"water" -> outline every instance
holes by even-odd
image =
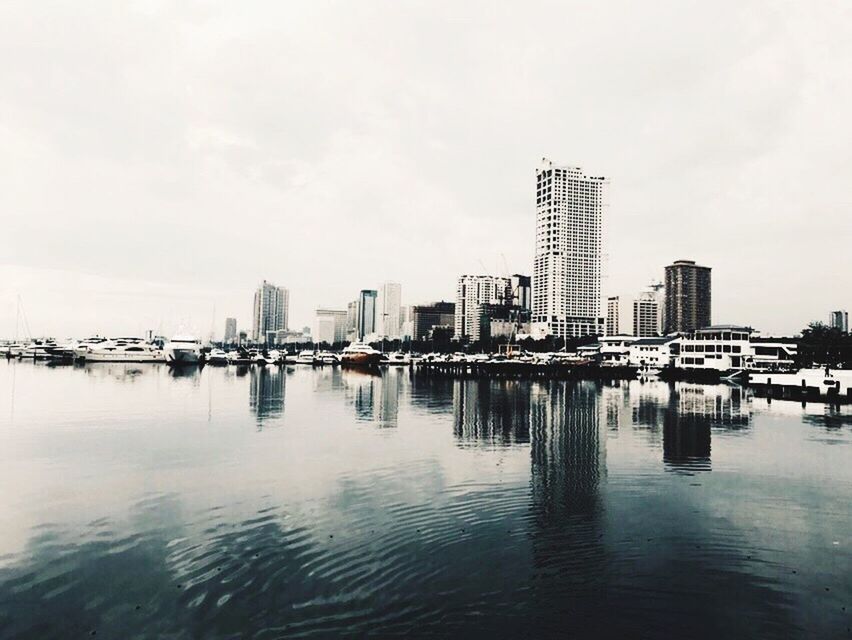
[[[330,368],[251,369],[211,368],[174,373],[158,365],[101,365],[58,367],[0,361],[0,637],[225,638],[408,636],[515,638],[531,637],[852,638],[852,412],[848,409],[756,399],[737,387],[654,383],[594,383],[452,380],[392,369],[379,376]]]

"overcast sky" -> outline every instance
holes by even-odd
[[[852,3],[842,2],[420,2],[45,2],[4,0],[0,13],[0,336],[13,336],[19,294],[32,335],[141,334],[146,328],[222,333],[226,315],[248,327],[254,288],[264,278],[290,289],[292,328],[310,324],[317,305],[343,308],[361,290],[391,279],[402,283],[403,304],[452,298],[459,273],[531,273],[534,236],[534,170],[543,156],[610,178],[603,294],[635,294],[674,259],[690,258],[713,267],[713,321],[750,324],[769,333],[793,332],[835,308],[852,308]]]

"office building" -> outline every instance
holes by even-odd
[[[397,340],[400,336],[401,316],[401,284],[394,282],[386,282],[379,288],[376,300],[376,332],[380,337]]]
[[[237,322],[235,318],[228,317],[230,318],[226,318],[225,325],[225,329],[223,341],[226,344],[232,344],[236,343],[237,339]]]
[[[660,305],[656,292],[652,290],[643,292],[633,301],[632,318],[632,335],[643,338],[657,336],[659,332]]]
[[[332,344],[346,341],[348,310],[316,309],[315,324],[313,334],[313,341],[318,344],[325,343]]]
[[[607,300],[605,326],[605,336],[632,335],[633,325],[633,301],[623,296],[609,296]]]
[[[254,299],[252,339],[256,342],[266,342],[269,335],[280,330],[286,330],[288,326],[289,293],[287,289],[279,287],[264,280],[255,293]]]
[[[830,311],[829,318],[829,327],[840,330],[841,332],[848,333],[849,329],[848,312],[844,310]]]
[[[600,304],[602,239],[601,234],[606,178],[585,176],[579,167],[557,166],[544,158],[541,165],[536,171],[536,238],[534,268],[532,279],[532,321],[536,327],[536,333],[573,337],[601,333]]]
[[[678,260],[665,268],[665,310],[666,316],[665,333],[691,332],[711,325],[711,268],[697,265],[693,260]]]
[[[358,303],[357,336],[361,340],[376,333],[376,306],[377,290],[364,290],[360,292]]]
[[[455,322],[455,303],[442,301],[426,305],[416,305],[412,307],[412,313],[413,335],[414,340],[427,340],[431,331],[436,327],[452,327],[454,330]]]
[[[414,334],[413,313],[413,306],[409,305],[405,305],[401,307],[400,315],[401,319],[400,330],[400,338],[403,340],[411,340]]]
[[[497,304],[510,305],[512,298],[511,282],[509,278],[485,275],[463,275],[458,280],[454,324],[454,337],[458,340],[478,341],[482,337],[482,304]]]

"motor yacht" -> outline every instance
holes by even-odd
[[[206,358],[206,362],[212,365],[223,365],[228,364],[229,360],[228,355],[223,349],[217,348],[213,348],[209,353]]]
[[[252,363],[252,359],[248,351],[241,347],[227,353],[227,362],[231,365],[247,365]]]
[[[384,364],[399,366],[411,365],[412,359],[410,353],[396,352],[391,353],[387,354],[383,361]]]
[[[341,360],[340,356],[335,353],[327,351],[322,351],[315,354],[313,363],[316,365],[335,365],[340,364]]]
[[[368,344],[359,342],[354,342],[343,349],[341,356],[341,363],[345,365],[370,366],[380,364],[383,354]]]
[[[201,361],[202,357],[200,340],[194,336],[183,334],[179,334],[171,338],[171,340],[164,345],[163,350],[166,362],[171,365],[197,364]]]
[[[298,353],[295,362],[298,364],[314,364],[314,352],[309,350],[305,350]]]
[[[87,345],[84,349],[75,349],[75,353],[79,353],[78,359],[88,362],[123,362],[128,363],[161,362],[165,360],[164,352],[155,345],[146,342],[139,338],[117,338],[108,340],[103,340],[96,343]]]

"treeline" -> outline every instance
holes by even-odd
[[[798,346],[798,363],[800,367],[823,366],[847,369],[852,368],[852,336],[837,329],[820,322],[813,322],[803,331]]]

